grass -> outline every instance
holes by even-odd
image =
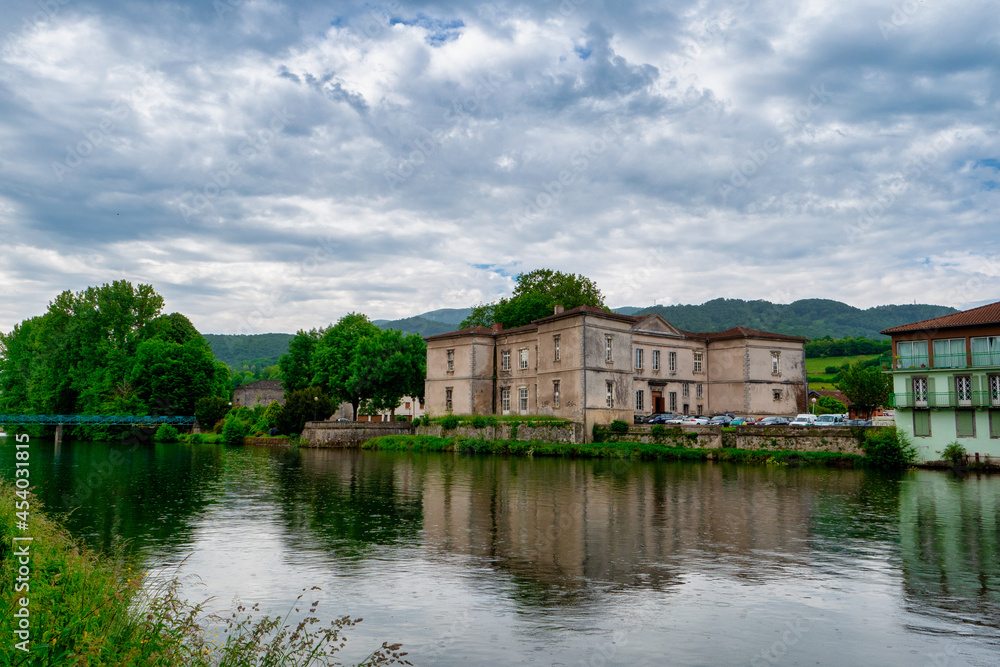
[[[447,452],[478,454],[557,456],[576,458],[607,458],[649,460],[717,460],[751,464],[803,464],[839,467],[862,467],[863,457],[841,453],[723,449],[693,449],[653,443],[603,443],[579,444],[514,441],[491,441],[457,437],[449,438],[417,435],[413,436],[394,435],[374,438],[361,445],[363,449],[386,451]]]
[[[258,608],[239,607],[225,617],[204,614],[202,606],[180,598],[180,583],[176,577],[152,587],[146,573],[139,571],[120,553],[110,556],[97,554],[70,536],[66,530],[42,512],[38,499],[30,494],[18,497],[13,486],[0,480],[0,602],[6,610],[20,609],[22,596],[27,598],[29,642],[26,653],[12,645],[22,638],[5,638],[11,645],[6,651],[18,664],[110,666],[129,665],[215,667],[253,665],[269,666],[338,664],[335,655],[344,644],[344,631],[361,620],[341,617],[324,627],[316,627],[316,602],[310,606],[310,614],[294,627],[287,624],[287,616],[254,618]],[[398,645],[382,644],[361,665],[409,664]],[[15,555],[22,545],[29,544],[27,590],[14,590],[21,558]],[[29,530],[18,529],[15,503],[28,502]],[[14,537],[32,537],[32,542],[12,542]],[[4,626],[10,631],[13,618]]]
[[[809,382],[809,389],[822,391],[839,389],[831,382],[835,375],[824,373],[826,367],[831,366],[839,367],[846,363],[849,364],[859,360],[868,360],[880,357],[883,355],[874,354],[870,355],[843,356],[837,357],[807,358],[805,361],[806,372],[809,377],[819,378],[826,381],[818,382]]]

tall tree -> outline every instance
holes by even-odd
[[[471,315],[462,322],[461,327],[478,326],[489,326],[495,322],[502,323],[505,328],[512,328],[528,324],[532,321],[552,314],[554,305],[560,305],[568,310],[585,304],[605,308],[603,297],[595,282],[585,276],[544,269],[539,269],[531,272],[519,274],[516,278],[516,285],[512,296],[489,304],[480,304],[474,307]]]
[[[369,320],[366,315],[352,312],[344,316],[334,325],[326,329],[316,344],[313,359],[313,384],[322,387],[337,401],[346,401],[352,403],[353,413],[356,419],[360,403],[366,399],[368,371],[363,369],[356,375],[351,363],[357,347],[363,339],[376,336],[382,331]]]
[[[891,376],[882,372],[879,367],[868,366],[862,361],[857,361],[842,371],[837,386],[848,398],[863,419],[870,419],[875,409],[881,406],[887,405],[893,392],[893,386]]]
[[[303,389],[312,385],[315,372],[313,358],[317,342],[324,332],[313,328],[311,331],[299,330],[289,343],[287,352],[279,358],[278,364],[282,378],[285,397],[288,398],[291,392]]]
[[[421,337],[414,335],[404,335],[396,330],[385,330],[359,340],[350,362],[350,377],[348,383],[353,393],[365,400],[370,401],[373,410],[390,410],[393,415],[402,398],[407,395],[423,399],[424,381],[426,374],[426,345]]]

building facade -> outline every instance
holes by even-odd
[[[254,407],[258,405],[268,406],[272,402],[277,402],[281,405],[285,404],[283,385],[281,380],[260,380],[235,388],[233,392],[232,402],[234,407]]]
[[[427,338],[426,410],[430,414],[553,415],[584,423],[588,433],[594,424],[606,424],[618,418],[632,423],[634,416],[661,412],[700,414],[727,412],[767,415],[793,414],[805,410],[807,387],[804,358],[804,338],[764,332],[740,327],[721,332],[703,334],[680,331],[658,315],[635,317],[608,312],[596,307],[584,306],[563,312],[558,306],[554,314],[515,329],[475,327]]]
[[[891,335],[893,354],[891,368],[887,369],[893,376],[896,425],[909,435],[924,460],[940,460],[943,447],[956,440],[970,453],[1000,457],[1000,302],[992,304],[954,314],[882,330],[882,334]]]

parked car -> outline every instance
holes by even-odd
[[[699,415],[697,416],[690,416],[681,421],[681,424],[686,425],[707,425],[710,420],[704,416]]]
[[[730,426],[735,426],[748,425],[755,424],[757,420],[755,418],[747,416],[742,417],[736,417],[730,422]]]
[[[676,415],[666,420],[662,423],[667,424],[681,424],[688,417],[683,415]]]
[[[799,414],[790,423],[791,426],[810,426],[814,424],[816,420],[816,416],[811,414]]]
[[[853,419],[849,419],[844,421],[844,426],[872,426],[873,424],[872,420]]]
[[[714,425],[729,426],[734,418],[724,414],[714,416],[708,421],[709,425]]]
[[[837,414],[824,414],[817,417],[814,423],[815,426],[836,426],[843,425],[847,415]]]
[[[646,419],[645,423],[650,424],[661,424],[665,423],[669,419],[673,419],[676,415],[669,413],[657,413],[650,416]]]
[[[777,426],[788,425],[792,420],[786,417],[773,416],[763,418],[754,423],[755,426]]]

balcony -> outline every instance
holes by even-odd
[[[985,353],[934,355],[931,359],[927,356],[891,356],[891,366],[888,355],[881,358],[883,370],[899,370],[912,371],[950,369],[981,368],[1000,368],[1000,355],[996,352],[983,352]],[[971,361],[971,365],[967,362]]]
[[[923,393],[918,395],[911,392],[907,393],[893,393],[892,407],[899,408],[945,408],[968,407],[993,407],[1000,408],[1000,393],[987,391],[974,391],[960,398],[956,392],[935,392]]]

